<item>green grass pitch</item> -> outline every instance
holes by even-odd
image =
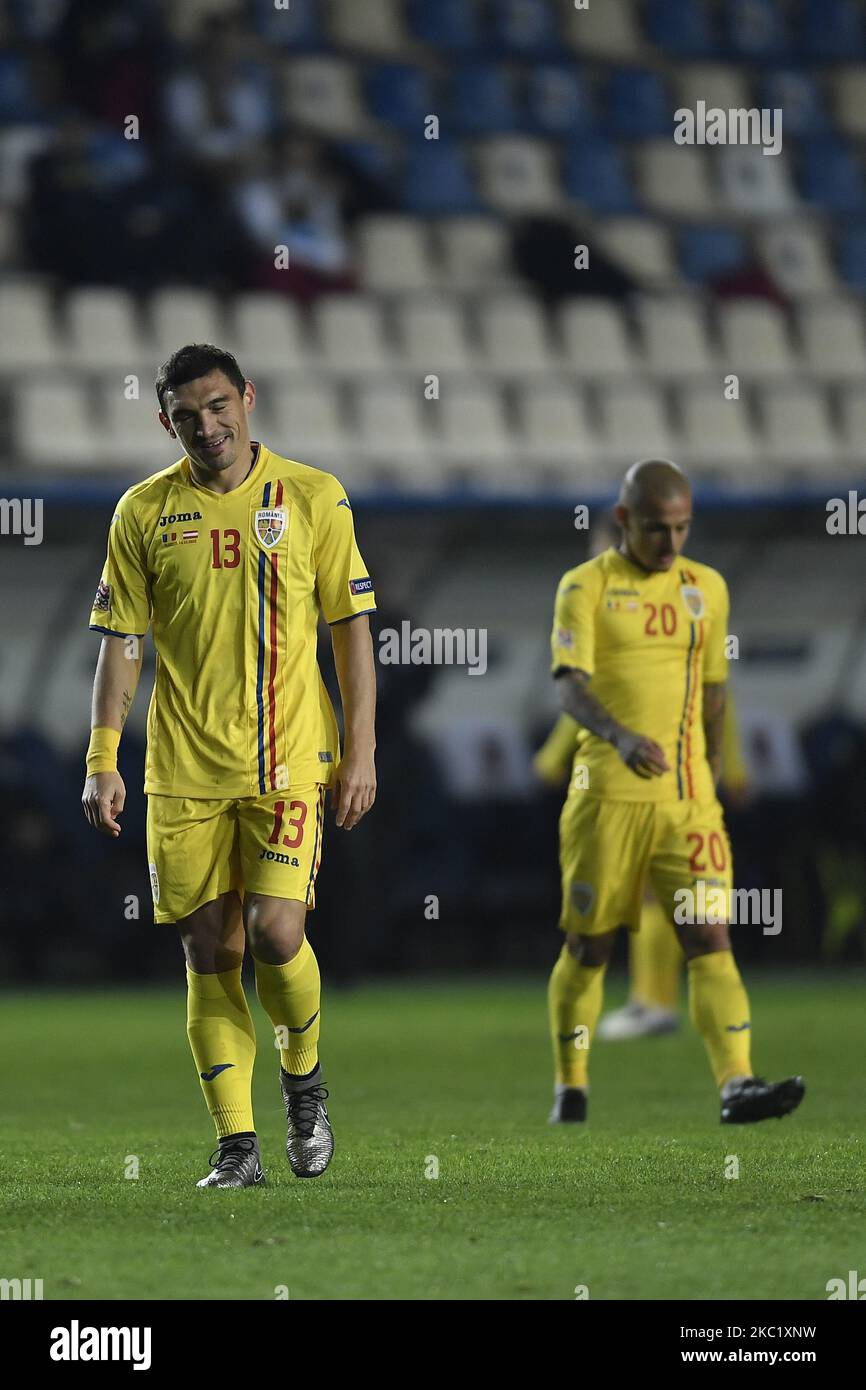
[[[4,1138],[0,1188],[0,1277],[43,1278],[45,1299],[273,1299],[282,1285],[291,1299],[574,1299],[577,1286],[586,1285],[590,1299],[825,1299],[827,1279],[866,1269],[863,1060],[863,976],[751,976],[756,1070],[774,1077],[802,1071],[809,1089],[797,1115],[751,1127],[723,1127],[702,1045],[688,1023],[676,1037],[594,1047],[589,1125],[553,1129],[546,1124],[551,1092],[544,982],[399,984],[325,994],[323,1046],[337,1145],[331,1168],[319,1181],[298,1181],[287,1168],[273,1035],[256,999],[250,997],[260,1042],[253,1093],[268,1187],[241,1191],[198,1191],[194,1182],[206,1172],[213,1136],[186,1043],[182,984],[175,990],[5,995],[3,1002]],[[729,1156],[739,1159],[739,1178],[724,1177]],[[129,1155],[138,1158],[139,1179],[125,1177]],[[621,979],[608,990],[610,1005],[622,1001]]]

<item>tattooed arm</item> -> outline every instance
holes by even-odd
[[[614,747],[622,760],[638,777],[647,778],[660,775],[669,770],[662,748],[655,742],[619,724],[589,689],[590,677],[586,672],[578,669],[567,669],[557,674],[557,682],[562,708],[581,725]]]
[[[703,688],[703,721],[706,744],[707,756],[715,784],[718,785],[722,767],[722,752],[724,732],[724,723],[727,689],[726,683],[704,683]]]

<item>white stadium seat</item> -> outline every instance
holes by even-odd
[[[644,204],[657,215],[700,220],[717,215],[717,198],[706,153],[702,148],[676,145],[671,138],[644,141],[635,146],[634,161],[635,179]]]
[[[314,352],[309,331],[301,312],[295,303],[281,295],[260,291],[237,294],[232,305],[230,347],[243,371],[255,380],[257,376],[279,379],[287,372],[309,369],[314,363]]]
[[[78,471],[98,468],[100,464],[100,439],[96,427],[94,404],[86,387],[76,382],[35,378],[21,381],[16,387],[17,441],[21,454],[31,465]]]
[[[476,147],[481,197],[505,214],[558,211],[562,209],[564,201],[560,185],[554,152],[547,142],[523,136],[495,136],[478,143]]]
[[[273,434],[271,447],[282,456],[330,470],[340,467],[341,461],[350,456],[350,437],[345,427],[339,390],[335,384],[325,382],[321,377],[307,378],[292,376],[279,391],[273,393],[268,407]]]
[[[639,385],[620,383],[599,387],[598,399],[603,457],[620,467],[642,458],[655,457],[676,459],[677,448],[674,435],[668,422],[664,399],[660,390],[652,385]]]
[[[175,286],[154,291],[149,300],[152,350],[160,364],[182,345],[194,343],[220,344],[224,337],[222,315],[216,295],[206,290]]]
[[[864,313],[862,303],[846,299],[832,299],[802,305],[799,310],[798,319],[805,361],[812,374],[820,380],[858,380],[862,382],[866,376],[866,340],[864,336]]]
[[[639,63],[646,57],[647,47],[642,38],[633,0],[604,0],[601,4],[593,3],[578,11],[572,0],[558,0],[565,41],[582,56],[591,60],[614,61],[626,63]]]
[[[398,486],[426,488],[434,484],[432,446],[426,416],[436,409],[436,403],[425,400],[420,382],[405,381],[400,383],[372,379],[356,387],[356,423],[354,448],[358,449],[366,460],[366,471],[375,478],[396,482]]]
[[[864,465],[864,441],[866,441],[866,396],[861,382],[843,387],[839,394],[840,449],[850,466],[856,467],[858,477],[862,477]]]
[[[432,289],[439,279],[430,251],[428,227],[421,219],[407,216],[393,215],[368,216],[361,224],[358,235],[361,281],[367,290],[382,292]]]
[[[352,375],[385,370],[391,365],[392,355],[386,336],[380,308],[376,301],[359,296],[334,295],[321,298],[314,309],[322,357],[322,364],[326,369]]]
[[[679,461],[688,472],[694,465],[698,470],[710,467],[724,469],[731,481],[745,479],[757,481],[761,458],[761,446],[755,435],[747,398],[743,394],[736,401],[725,398],[721,378],[703,383],[692,383],[681,388],[677,395],[682,435],[682,456]]]
[[[670,230],[661,223],[646,217],[618,217],[598,221],[592,234],[589,254],[592,265],[592,249],[594,245],[647,289],[674,285],[680,277],[672,247]]]
[[[143,477],[168,466],[183,456],[184,447],[166,432],[158,419],[159,405],[151,380],[142,381],[138,399],[128,399],[122,385],[109,372],[103,372],[98,390],[99,463],[107,469],[133,469]]]
[[[15,280],[0,285],[0,372],[16,374],[57,365],[60,358],[59,339],[50,291],[41,283]]]
[[[558,320],[566,362],[572,372],[584,378],[602,377],[633,376],[636,369],[636,360],[622,310],[612,301],[587,297],[567,300],[559,307]]]
[[[827,234],[819,225],[811,225],[803,219],[772,222],[758,230],[755,237],[758,256],[768,274],[783,293],[794,298],[826,293],[837,289],[837,280],[828,251]]]
[[[378,0],[372,5],[359,4],[357,0],[331,0],[329,32],[331,38],[338,46],[378,55],[405,58],[409,43],[403,21],[403,6],[396,0]]]
[[[439,296],[405,296],[397,307],[400,362],[417,373],[461,373],[473,367],[473,351],[469,343],[460,301]]]
[[[442,263],[443,282],[453,289],[493,289],[514,279],[509,260],[509,245],[507,231],[503,222],[493,218],[470,215],[441,218],[434,232]]]
[[[519,431],[518,440],[520,453],[533,463],[555,469],[562,479],[573,483],[580,477],[585,477],[587,467],[593,468],[598,466],[598,441],[590,420],[584,393],[569,383],[551,381],[524,385],[518,389],[516,400]]]
[[[764,440],[764,454],[774,465],[784,472],[833,474],[839,463],[839,447],[830,424],[825,393],[820,389],[802,382],[765,386],[758,393],[759,412]]]
[[[538,301],[528,296],[514,295],[510,296],[496,296],[481,305],[478,312],[480,338],[484,355],[482,360],[486,368],[502,375],[521,377],[528,373],[549,372],[556,364],[556,358],[550,346],[548,326],[544,311]]]
[[[739,299],[722,304],[718,311],[721,342],[721,366],[725,373],[743,374],[747,378],[777,377],[790,375],[795,370],[795,360],[792,353],[784,314],[776,305],[750,299]]]
[[[708,109],[714,107],[726,110],[751,107],[752,103],[750,91],[742,72],[733,66],[705,63],[677,63],[677,70],[673,78],[678,108],[684,108],[695,111],[699,101],[703,101]]]
[[[435,404],[438,435],[437,447],[449,474],[477,482],[485,481],[506,486],[517,478],[510,436],[505,421],[500,389],[490,385],[467,383],[445,391]]]
[[[680,379],[690,375],[706,375],[716,369],[717,363],[709,340],[705,307],[700,297],[663,297],[643,296],[637,302],[637,313],[643,336],[645,368],[655,377]]]
[[[862,64],[832,71],[831,84],[833,92],[833,103],[836,119],[843,132],[857,140],[866,140],[866,66]]]
[[[783,151],[774,156],[766,156],[758,145],[727,145],[715,151],[719,193],[722,204],[733,213],[758,217],[768,217],[789,214],[798,208],[798,199],[793,188],[787,156]]]
[[[286,118],[303,128],[334,137],[360,138],[370,126],[359,92],[357,69],[353,63],[326,56],[311,56],[292,59],[283,63],[283,107]]]
[[[66,299],[65,308],[67,349],[72,363],[77,367],[92,370],[112,368],[119,375],[136,372],[142,361],[142,328],[133,296],[124,289],[95,286],[71,290]]]

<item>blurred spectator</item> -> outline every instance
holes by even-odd
[[[153,139],[156,114],[153,100],[154,84],[164,39],[158,5],[152,0],[139,0],[135,5],[123,0],[70,0],[57,35],[58,50],[63,56],[64,93],[66,101],[80,111],[121,131],[124,120],[129,114],[136,115],[147,138]]]

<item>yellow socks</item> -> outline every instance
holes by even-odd
[[[215,1124],[218,1137],[254,1130],[251,1095],[252,1073],[256,1050],[256,1035],[241,981],[241,968],[214,974],[198,974],[187,968],[188,995],[187,1004],[187,1031],[206,1103]]]
[[[294,1075],[306,1075],[317,1066],[320,1017],[320,973],[315,955],[306,937],[297,955],[286,964],[274,965],[255,960],[256,983],[259,1000],[274,1025],[280,1048],[281,1063],[285,1071]]]
[[[684,956],[675,932],[660,903],[653,901],[643,905],[639,931],[630,933],[630,967],[631,981],[630,998],[639,1003],[673,1011],[677,1008],[680,972]]]
[[[731,950],[702,955],[688,961],[688,971],[691,1019],[705,1043],[716,1082],[720,1088],[733,1076],[751,1076],[750,1044],[751,1028],[748,998]]]
[[[587,1084],[589,1044],[602,1008],[605,965],[592,967],[578,964],[565,944],[551,974],[548,991],[550,1029],[553,1048],[556,1082],[571,1087],[585,1088]]]

